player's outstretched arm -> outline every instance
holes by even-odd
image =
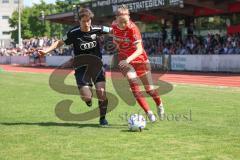
[[[42,55],[44,55],[54,50],[55,49],[60,47],[64,45],[64,41],[62,40],[58,40],[55,42],[49,47],[43,50],[39,50],[38,52]]]

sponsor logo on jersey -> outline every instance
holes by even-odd
[[[129,38],[121,37],[114,36],[113,39],[118,42],[130,42],[130,39]]]
[[[91,38],[94,40],[95,40],[97,36],[98,35],[94,34],[90,36],[92,37]]]
[[[96,47],[97,46],[97,42],[95,41],[91,42],[85,43],[80,44],[80,49],[83,50],[91,49]]]

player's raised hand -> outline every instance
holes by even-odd
[[[128,64],[126,60],[123,60],[118,63],[120,64],[118,64],[120,69],[123,74],[124,72],[124,74],[128,72],[131,66],[132,65]]]
[[[38,50],[38,53],[41,55],[46,55],[48,52],[46,50],[40,49],[42,50]]]
[[[129,66],[129,65],[126,60],[121,60],[119,63],[119,67],[121,68],[125,68]]]

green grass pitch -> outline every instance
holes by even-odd
[[[198,159],[205,160],[235,160],[240,159],[240,88],[224,88],[199,85],[188,85],[174,84],[174,88],[170,93],[161,96],[165,103],[166,111],[168,115],[168,119],[152,124],[148,123],[144,132],[129,132],[128,129],[125,114],[136,113],[141,110],[137,105],[133,106],[129,106],[119,98],[119,103],[116,109],[107,115],[110,126],[107,128],[102,128],[98,126],[98,119],[94,119],[86,122],[65,122],[57,118],[54,111],[56,104],[63,99],[70,99],[75,100],[71,109],[72,113],[77,113],[92,110],[81,101],[79,96],[65,95],[55,92],[48,85],[49,74],[12,73],[0,71],[0,160],[90,160],[94,159],[103,160],[148,160],[168,160],[172,159],[183,160],[194,160]],[[112,93],[117,94],[108,79],[107,90]],[[75,84],[74,77],[69,75],[66,83]],[[156,111],[153,101],[149,97],[148,100],[153,110]],[[97,107],[97,103],[95,99],[93,108]]]

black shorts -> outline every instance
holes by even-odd
[[[92,87],[94,82],[94,84],[95,84],[99,82],[105,82],[106,80],[105,76],[105,72],[103,68],[99,69],[99,71],[94,71],[93,70],[95,70],[94,67],[93,67],[92,71],[94,72],[86,72],[87,71],[87,67],[81,67],[77,69],[76,68],[75,73],[76,82],[79,88],[80,87],[84,86],[88,86]]]

